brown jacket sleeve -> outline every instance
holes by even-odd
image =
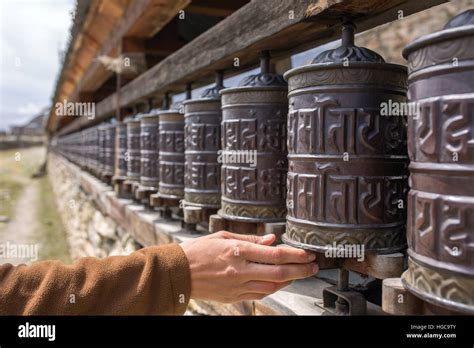
[[[144,248],[127,256],[114,256],[101,259],[89,257],[80,259],[72,265],[65,265],[58,261],[41,261],[28,266],[24,265],[14,266],[10,264],[0,265],[0,315],[83,315],[87,314],[98,315],[136,315],[159,314],[163,315],[184,314],[189,301],[191,289],[189,264],[183,250],[175,244]]]

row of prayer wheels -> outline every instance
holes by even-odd
[[[219,210],[218,214],[224,219],[246,223],[286,222],[286,231],[281,240],[290,245],[323,253],[337,245],[363,245],[367,253],[385,254],[406,250],[408,241],[408,269],[402,277],[404,285],[417,296],[428,302],[458,312],[474,314],[474,49],[474,11],[470,10],[456,17],[442,30],[422,38],[407,46],[403,52],[409,67],[386,63],[379,54],[354,44],[354,24],[344,21],[341,47],[320,53],[311,64],[293,69],[281,76],[270,71],[268,51],[262,54],[260,72],[245,79],[236,87],[224,88],[222,72],[217,73],[216,84],[199,98],[184,101],[180,107],[154,110],[117,124],[88,129],[58,139],[58,151],[95,174],[110,175],[113,166],[115,176],[134,181],[158,193],[161,197],[182,200],[184,205]],[[416,114],[383,113],[382,108],[388,105],[415,106]],[[111,167],[111,140],[115,136],[115,164]]]
[[[114,175],[115,167],[115,151],[116,128],[115,124],[103,124],[103,125],[91,127],[75,133],[70,134],[66,136],[60,137],[52,147],[58,152],[62,154],[73,162],[77,164],[82,168],[105,180],[109,179]]]

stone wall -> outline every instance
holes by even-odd
[[[449,20],[456,15],[470,8],[474,8],[474,0],[453,0],[444,4],[433,7],[406,17],[401,12],[401,19],[382,25],[357,35],[356,40],[356,45],[370,48],[383,56],[386,62],[406,65],[406,61],[402,56],[402,51],[405,46],[420,37],[442,29]]]
[[[141,246],[135,242],[131,235],[117,224],[112,218],[103,214],[95,205],[91,198],[81,189],[78,177],[74,177],[70,172],[66,171],[61,161],[56,160],[54,156],[49,156],[48,163],[48,170],[49,176],[54,192],[57,206],[67,232],[71,255],[73,259],[86,256],[103,257],[117,255],[125,255],[141,248]]]

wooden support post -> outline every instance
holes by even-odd
[[[285,232],[286,230],[286,224],[285,222],[281,222],[279,223],[265,223],[264,226],[264,230],[265,228],[264,234],[275,234],[276,237],[275,244],[282,244],[281,237]]]
[[[201,207],[189,206],[184,206],[183,208],[184,218],[184,222],[188,224],[197,224],[203,221],[203,210]]]
[[[423,314],[423,301],[404,288],[402,284],[401,278],[388,278],[383,280],[382,287],[382,308],[384,312],[395,315],[418,315]]]
[[[218,232],[224,230],[228,229],[227,228],[226,220],[216,214],[212,215],[211,215],[209,219],[209,232],[211,233]]]
[[[149,200],[150,198],[150,205],[153,207],[157,207],[161,206],[161,199],[156,192],[155,194],[151,194]]]
[[[364,260],[360,260],[353,258],[348,258],[343,261],[343,267],[351,271],[371,276],[378,279],[382,279],[400,277],[404,270],[404,262],[405,256],[400,253],[395,253],[393,254],[380,255],[378,254],[366,254]]]
[[[133,197],[132,194],[133,191],[132,190],[133,182],[131,181],[126,180],[122,182],[122,188],[125,193],[131,195],[129,196]]]
[[[398,253],[381,255],[377,254],[366,254],[363,259],[349,258],[326,257],[324,253],[317,253],[317,262],[321,270],[322,269],[332,269],[341,267],[341,266],[350,271],[373,277],[377,279],[382,279],[400,277],[404,270],[404,265],[405,255]]]

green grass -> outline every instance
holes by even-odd
[[[17,181],[11,180],[4,178],[0,178],[0,216],[4,216],[11,220],[14,218],[15,208],[15,204],[25,186]],[[2,224],[0,221],[0,225]]]
[[[39,260],[59,260],[66,263],[71,263],[71,258],[69,252],[67,239],[65,229],[63,225],[54,200],[54,194],[47,176],[37,179],[39,187],[39,190],[37,198],[37,219],[40,231],[39,229],[36,234],[39,243],[41,243],[41,247],[39,251]]]
[[[0,215],[5,216],[11,220],[14,220],[15,207],[16,201],[20,196],[25,185],[29,174],[30,176],[34,171],[34,165],[29,161],[21,160],[17,161],[16,159],[22,159],[22,149],[10,150],[0,151]],[[21,157],[16,157],[17,153],[19,153]]]

